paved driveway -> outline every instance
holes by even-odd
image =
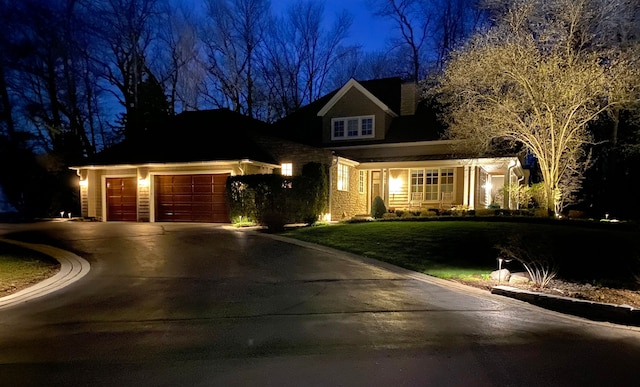
[[[215,225],[51,222],[26,225],[0,225],[0,237],[49,244],[75,253],[91,263],[90,273],[58,292],[0,311],[0,385],[167,386],[381,386],[394,385],[473,386],[636,385],[640,355],[640,331],[561,315],[514,300],[451,284],[328,249],[314,248],[255,232],[237,231]]]

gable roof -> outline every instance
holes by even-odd
[[[382,110],[394,117],[399,115],[373,93],[356,80],[352,78],[341,88],[340,88],[322,108],[317,114],[319,116],[324,116],[339,100],[343,98],[348,91],[354,88],[363,94]]]
[[[301,108],[284,118],[275,122],[270,130],[273,135],[309,145],[320,147],[326,147],[330,144],[323,143],[322,133],[323,129],[322,117],[320,113],[324,113],[352,88],[360,90],[371,99],[377,101],[378,106],[384,105],[393,112],[391,124],[383,140],[367,140],[366,144],[400,143],[404,142],[440,140],[444,130],[443,126],[425,102],[419,102],[414,115],[400,116],[402,80],[397,77],[361,81],[351,80],[342,87]],[[331,144],[332,147],[347,146],[365,143],[361,140],[349,141]]]

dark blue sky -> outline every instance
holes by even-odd
[[[386,46],[389,37],[393,31],[393,27],[390,21],[374,15],[370,8],[367,7],[368,0],[322,0],[325,4],[325,17],[331,18],[338,12],[343,9],[347,11],[352,15],[353,19],[350,36],[347,43],[352,44],[360,44],[365,51],[383,50]],[[287,5],[300,0],[271,0],[273,12],[280,10],[286,9]]]

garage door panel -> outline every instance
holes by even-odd
[[[207,195],[195,194],[193,196],[193,202],[204,203],[212,203],[213,201],[213,197],[211,194]]]
[[[194,175],[192,180],[194,184],[212,184],[214,180],[214,179],[213,175]]]
[[[110,178],[106,179],[106,187],[107,221],[137,221],[137,182],[135,177],[129,177],[125,178]]]
[[[190,222],[230,222],[224,192],[227,179],[230,174],[204,175],[192,175],[156,176],[155,184],[156,192],[156,220],[161,221]]]
[[[209,193],[214,192],[213,188],[211,184],[207,185],[194,185],[193,190],[194,193],[206,193],[211,194]]]
[[[213,181],[214,185],[219,186],[221,186],[223,189],[226,185],[227,179],[229,175],[224,175],[220,174],[222,175],[212,175],[213,177]]]

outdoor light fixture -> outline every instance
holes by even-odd
[[[138,180],[138,186],[141,187],[148,187],[149,185],[149,179],[147,178],[142,178]]]
[[[401,193],[402,184],[402,180],[399,178],[390,178],[389,181],[389,189],[391,194]]]
[[[499,284],[501,283],[502,271],[501,273],[503,261],[504,262],[509,262],[512,260],[510,259],[505,259],[501,257],[499,257],[497,258],[498,264],[498,274]]]
[[[82,180],[79,180],[79,186],[82,187],[88,187],[88,180],[84,179],[80,179]]]

